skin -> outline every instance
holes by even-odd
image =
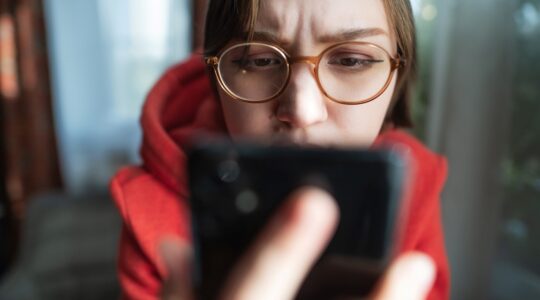
[[[306,144],[327,147],[358,146],[370,146],[379,133],[394,92],[397,72],[393,74],[392,82],[385,92],[376,100],[360,105],[345,105],[333,102],[325,96],[319,88],[313,73],[313,66],[305,63],[292,64],[291,79],[286,89],[278,98],[266,103],[245,103],[233,99],[221,89],[218,89],[228,131],[233,138],[246,138],[264,141],[284,141],[302,145]],[[394,57],[396,53],[396,42],[390,29],[382,1],[366,0],[337,0],[305,1],[276,0],[263,2],[255,30],[258,40],[271,38],[270,42],[276,43],[293,56],[316,56],[329,46],[341,41],[362,41],[374,43],[380,46]],[[370,36],[348,37],[339,36],[339,32],[367,28],[376,30]],[[231,41],[231,45],[239,41]]]
[[[303,145],[315,145],[324,147],[367,146],[371,145],[379,133],[395,88],[396,74],[387,90],[376,100],[365,104],[349,106],[335,103],[325,97],[317,85],[310,64],[293,64],[290,84],[279,98],[265,104],[250,104],[233,100],[224,91],[219,90],[226,124],[233,139],[247,138],[264,141],[283,141]],[[233,271],[221,294],[223,299],[292,299],[310,269],[331,239],[339,219],[338,211],[334,199],[324,191],[309,186],[297,190],[290,195]],[[336,32],[353,29],[376,28],[377,35],[358,37],[351,40],[372,42],[382,47],[393,56],[396,52],[396,43],[389,28],[382,0],[273,0],[264,2],[256,26],[256,31],[270,33],[289,54],[296,56],[315,56],[332,44],[344,39],[337,39]],[[433,261],[426,255],[417,252],[404,254],[394,262],[370,298],[375,300],[382,299],[424,299],[432,286],[435,272]],[[191,253],[190,246],[176,239],[163,241],[160,249],[162,258],[169,275],[163,286],[162,299],[194,299],[190,283]],[[319,41],[324,36],[331,37],[334,41]]]

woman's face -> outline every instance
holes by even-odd
[[[373,101],[357,105],[345,105],[334,102],[327,98],[319,88],[313,72],[313,66],[306,63],[296,63],[291,66],[290,81],[281,95],[272,101],[264,103],[246,103],[233,99],[220,88],[219,93],[226,124],[230,134],[234,139],[241,138],[255,139],[264,142],[280,142],[328,147],[351,146],[370,146],[379,133],[394,91],[397,72],[394,73],[390,85],[383,94]],[[281,42],[280,46],[292,56],[316,56],[329,46],[341,41],[361,41],[373,43],[381,47],[395,58],[396,52],[396,43],[390,29],[382,0],[318,0],[314,1],[296,0],[263,0],[255,28],[256,36],[270,36]],[[357,36],[342,33],[347,32],[351,33],[363,29],[372,29],[369,35]]]

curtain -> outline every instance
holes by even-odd
[[[427,137],[431,147],[447,156],[449,163],[449,175],[443,196],[442,206],[446,237],[446,243],[452,270],[452,289],[451,294],[453,299],[490,299],[490,275],[492,269],[502,197],[502,188],[500,183],[501,165],[509,141],[510,109],[512,101],[512,79],[516,71],[514,67],[515,27],[513,16],[516,2],[505,0],[483,1],[458,0],[454,1],[439,1],[439,16],[437,24],[433,58],[431,103],[429,112]]]
[[[49,82],[49,69],[47,55],[47,43],[43,18],[42,2],[38,0],[0,0],[0,120],[2,133],[0,135],[1,157],[1,182],[3,194],[0,210],[1,223],[6,225],[8,243],[2,242],[3,251],[7,251],[13,256],[19,224],[23,217],[28,199],[37,194],[63,187],[59,170]]]

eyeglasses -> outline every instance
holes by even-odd
[[[344,42],[331,46],[317,56],[308,56],[292,57],[278,46],[256,42],[237,44],[225,49],[216,56],[206,57],[204,62],[213,68],[217,79],[223,90],[234,99],[246,102],[255,103],[267,102],[279,96],[285,89],[290,79],[292,64],[304,62],[314,66],[313,72],[318,85],[325,96],[336,102],[349,105],[366,103],[379,97],[389,86],[394,72],[405,64],[405,60],[391,57],[389,53],[378,45],[364,42]]]

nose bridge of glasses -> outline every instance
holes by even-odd
[[[292,57],[290,60],[291,65],[295,63],[306,63],[312,65],[313,67],[317,65],[318,61],[319,58],[315,56],[300,56],[296,57]]]

